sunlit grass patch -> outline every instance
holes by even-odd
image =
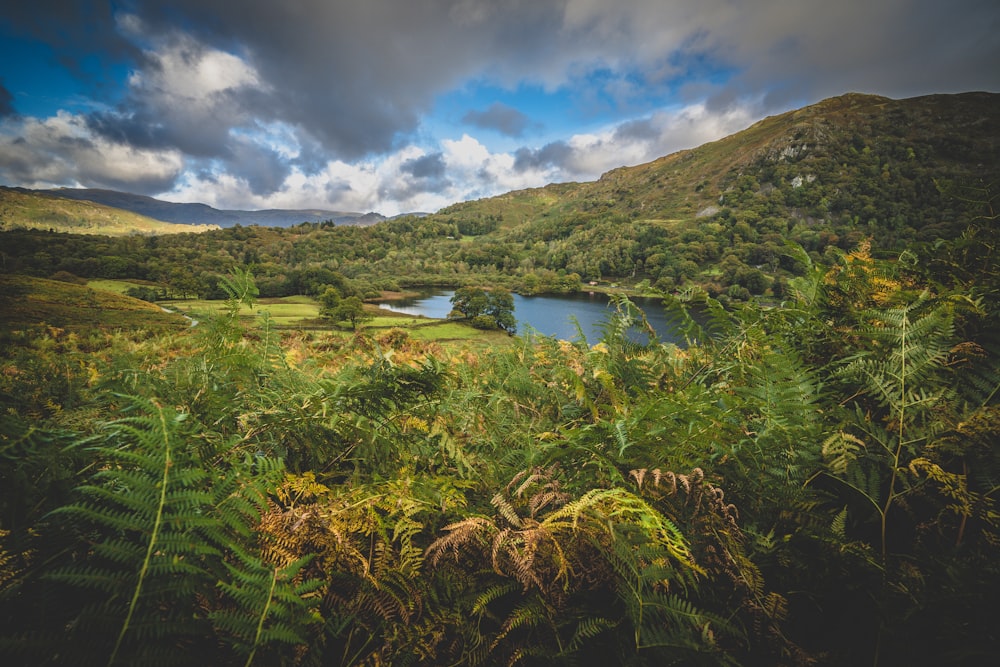
[[[87,286],[94,289],[117,293],[118,294],[124,294],[130,289],[141,287],[145,287],[160,288],[161,286],[153,282],[138,280],[95,279],[87,281]]]

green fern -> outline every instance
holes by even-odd
[[[199,645],[210,654],[219,649],[204,644],[213,634],[202,603],[211,597],[217,581],[226,582],[240,572],[241,562],[227,563],[228,553],[242,553],[254,541],[252,528],[266,502],[265,490],[281,467],[275,463],[246,458],[231,446],[221,446],[206,457],[203,449],[190,446],[201,435],[185,414],[140,397],[121,397],[127,416],[108,424],[102,438],[95,440],[90,449],[99,466],[88,482],[77,489],[81,500],[56,510],[51,516],[81,533],[80,562],[60,567],[46,574],[45,581],[82,591],[67,596],[82,600],[72,633],[66,639],[80,665],[95,662],[102,651],[107,665],[123,663],[163,664],[187,662],[183,648]]]
[[[203,555],[201,545],[191,543],[183,533],[205,521],[196,508],[210,504],[212,498],[201,488],[208,472],[190,465],[182,450],[185,415],[137,398],[135,407],[143,408],[145,414],[125,418],[112,424],[109,436],[110,445],[99,447],[96,452],[107,461],[106,467],[94,475],[92,483],[78,488],[84,498],[81,502],[58,509],[55,513],[94,527],[103,537],[96,540],[92,548],[91,564],[58,570],[48,575],[51,580],[98,589],[123,605],[120,626],[109,649],[108,665],[115,664],[128,633],[162,635],[182,628],[167,629],[169,624],[159,622],[150,616],[153,604],[140,606],[140,599],[163,600],[193,578],[206,575],[198,564]]]
[[[860,492],[876,508],[880,527],[881,554],[884,562],[888,554],[888,531],[890,510],[913,488],[905,472],[907,460],[916,456],[929,439],[948,425],[940,418],[941,408],[953,394],[943,371],[952,345],[953,319],[947,304],[933,303],[929,293],[925,292],[911,303],[900,307],[866,311],[866,318],[873,323],[863,331],[880,345],[873,351],[859,354],[842,369],[841,376],[857,382],[864,394],[874,399],[876,406],[884,409],[887,426],[883,428],[873,422],[858,407],[856,427],[868,436],[868,453],[885,471],[888,478],[884,490],[873,494],[859,485],[862,480],[848,480],[848,484]],[[871,477],[866,482],[871,487]]]
[[[268,653],[268,649],[280,644],[292,647],[307,644],[306,629],[322,620],[314,610],[320,601],[313,595],[324,583],[317,579],[296,583],[300,571],[311,559],[311,555],[300,559],[285,567],[268,567],[252,554],[235,550],[236,564],[225,563],[231,580],[219,582],[219,588],[229,604],[208,614],[212,623],[235,649],[238,654],[246,655],[245,667],[250,667],[259,652]],[[273,664],[279,655],[272,651],[268,655],[267,664]]]

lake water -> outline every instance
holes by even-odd
[[[548,295],[526,296],[514,294],[514,315],[518,322],[518,334],[526,334],[530,329],[542,335],[568,340],[580,337],[574,319],[579,323],[588,343],[595,344],[602,335],[601,327],[614,312],[614,306],[606,294],[581,292],[567,295]],[[454,290],[423,291],[419,297],[381,302],[381,307],[392,311],[444,320],[452,309],[451,299]],[[660,336],[661,342],[682,343],[681,339],[674,335],[663,313],[660,299],[644,297],[632,297],[632,301],[646,314],[647,319]],[[645,341],[645,337],[636,335],[636,340]]]

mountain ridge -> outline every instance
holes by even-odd
[[[386,218],[377,213],[366,213],[312,209],[270,209],[252,210],[218,209],[203,203],[177,203],[125,192],[93,188],[54,188],[31,191],[38,194],[61,198],[88,201],[129,211],[165,222],[193,225],[216,225],[220,227],[231,227],[237,224],[246,226],[253,225],[287,227],[307,222],[323,222],[331,219],[335,224],[374,224]]]

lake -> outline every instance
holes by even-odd
[[[524,296],[514,294],[514,315],[518,323],[518,334],[526,334],[530,329],[542,335],[568,340],[580,337],[573,320],[578,321],[588,343],[593,344],[599,340],[602,334],[601,326],[614,311],[610,298],[602,293],[577,292],[572,294]],[[420,315],[431,318],[444,319],[452,309],[451,300],[454,290],[427,290],[416,297],[382,302],[378,305],[385,309],[412,315]],[[632,301],[643,311],[663,342],[683,343],[682,339],[674,334],[662,310],[660,299],[648,297],[631,297]],[[636,340],[645,341],[645,337],[637,336]]]

